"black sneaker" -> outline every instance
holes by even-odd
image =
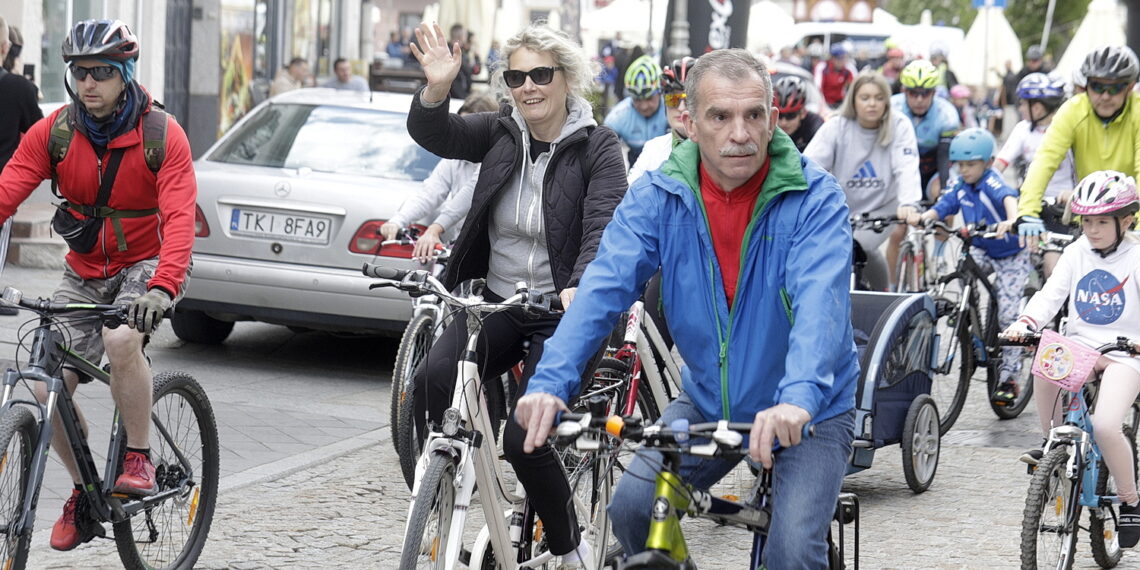
[[[1119,517],[1117,527],[1119,545],[1123,548],[1131,548],[1140,542],[1140,504],[1136,505],[1121,504],[1119,511]]]
[[[1020,461],[1032,466],[1036,466],[1044,456],[1044,450],[1039,448],[1034,448],[1023,453],[1019,458]]]
[[[1001,406],[1008,406],[1013,405],[1018,395],[1018,386],[1012,381],[1007,380],[999,385],[991,397],[991,401],[996,405]]]

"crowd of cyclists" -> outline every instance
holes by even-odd
[[[986,226],[993,236],[974,240],[971,255],[993,278],[1003,336],[1016,338],[1040,329],[1067,303],[1070,336],[1093,346],[1119,336],[1140,339],[1140,284],[1140,251],[1133,228],[1138,203],[1135,178],[1140,166],[1140,110],[1134,93],[1140,62],[1128,47],[1104,47],[1087,54],[1072,86],[1056,74],[1028,73],[1016,85],[1022,119],[1001,147],[988,129],[963,127],[963,109],[951,101],[969,93],[946,88],[946,65],[921,58],[905,64],[896,52],[879,71],[853,72],[841,45],[817,72],[832,88],[823,95],[836,109],[828,119],[808,109],[807,84],[798,75],[777,76],[744,50],[721,50],[674,61],[663,68],[647,55],[631,63],[624,77],[627,95],[598,126],[584,97],[592,75],[579,46],[540,22],[505,42],[501,67],[491,77],[499,110],[449,114],[446,103],[461,47],[447,44],[439,27],[421,26],[414,52],[428,79],[412,105],[407,127],[417,142],[468,174],[465,188],[436,194],[458,201],[467,219],[449,214],[431,238],[459,230],[444,281],[450,288],[471,277],[485,279],[488,301],[509,297],[518,281],[560,296],[567,310],[560,319],[506,311],[487,318],[478,358],[492,378],[522,360],[525,365],[503,446],[566,568],[581,567],[591,545],[580,540],[565,478],[547,443],[555,416],[573,400],[618,315],[641,295],[654,274],[664,322],[687,333],[675,341],[686,368],[683,394],[663,412],[663,419],[753,421],[751,456],[767,467],[773,463],[772,442],[780,442],[768,568],[823,567],[822,539],[851,445],[853,390],[858,371],[850,324],[833,316],[849,314],[850,250],[834,246],[854,240],[868,254],[867,275],[872,290],[894,290],[896,258],[907,228],[942,221]],[[1094,418],[1107,465],[1119,484],[1121,547],[1140,541],[1140,506],[1129,445],[1120,429],[1125,411],[1140,392],[1140,358],[1105,355],[1098,364],[1105,388]],[[625,554],[642,550],[657,458],[642,453],[619,483],[610,510]],[[417,422],[438,422],[449,396],[465,328],[454,323],[443,332],[416,378]],[[1042,289],[1025,308],[1018,305],[1045,231],[1081,236],[1062,252],[1044,253]],[[993,401],[997,406],[1017,398],[1021,348],[1007,347]],[[733,468],[727,460],[687,460],[681,476],[707,488]],[[1033,385],[1044,432],[1059,421],[1055,386],[1038,378]],[[863,215],[900,221],[888,232],[852,231],[850,219]],[[405,212],[385,233],[424,214]],[[816,438],[801,439],[801,427],[815,425]],[[1043,449],[1033,449],[1021,459],[1032,464]]]

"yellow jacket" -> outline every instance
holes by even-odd
[[[1053,174],[1071,147],[1073,151],[1077,178],[1082,179],[1092,172],[1100,170],[1116,170],[1135,177],[1140,170],[1140,96],[1134,93],[1129,94],[1122,112],[1107,125],[1096,115],[1087,94],[1082,93],[1070,99],[1059,108],[1039,147],[1020,190],[1018,216],[1039,216],[1044,192]]]

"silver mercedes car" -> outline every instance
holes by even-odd
[[[254,108],[195,162],[198,190],[193,267],[185,294],[171,320],[178,338],[197,343],[222,343],[238,320],[254,320],[298,328],[350,332],[399,332],[410,318],[412,304],[406,294],[390,289],[368,289],[373,280],[361,275],[362,264],[376,259],[380,244],[378,230],[408,196],[416,192],[440,159],[417,145],[406,132],[406,119],[412,95],[387,93],[364,94],[326,89],[302,89],[279,95]],[[411,269],[412,260],[385,258],[387,263]]]

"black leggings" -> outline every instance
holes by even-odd
[[[522,451],[526,431],[513,420],[514,402],[509,405],[511,412],[505,428],[503,447],[505,454],[526,490],[531,504],[547,529],[551,552],[557,555],[568,553],[578,545],[579,535],[575,512],[570,502],[571,493],[564,469],[556,455],[548,445],[527,454]],[[554,332],[559,320],[555,318],[529,318],[518,308],[491,314],[484,318],[481,337],[477,344],[477,359],[483,381],[495,379],[518,363],[524,360],[524,369],[517,394],[524,394],[543,352],[543,344]],[[416,373],[414,394],[415,418],[421,434],[425,433],[424,418],[431,422],[441,422],[444,411],[450,406],[458,362],[466,345],[467,333],[465,315],[458,315],[429,351],[427,364]],[[488,299],[494,295],[485,293]]]

